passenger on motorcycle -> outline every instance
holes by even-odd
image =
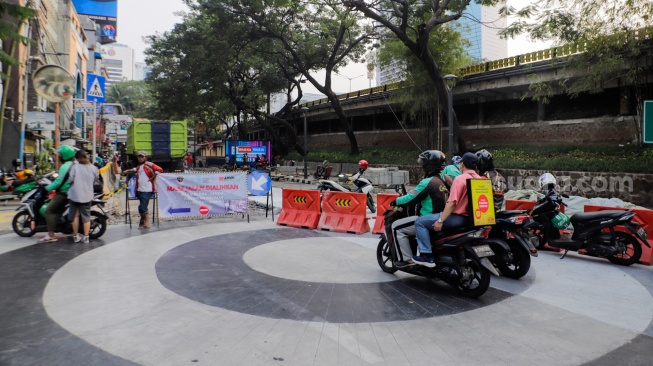
[[[439,174],[445,162],[445,156],[442,152],[435,150],[430,150],[420,153],[418,161],[425,171],[425,178],[421,180],[414,190],[390,203],[391,206],[402,205],[419,205],[419,215],[431,217],[432,214],[439,214],[444,208],[446,200],[447,188],[451,183],[450,178],[447,183]],[[418,264],[433,267],[434,263],[428,232],[425,240],[424,237],[419,245],[420,255],[414,257],[410,246],[409,237],[416,235],[415,222],[419,216],[411,216],[395,221],[392,225],[392,232],[395,239],[399,261],[395,263],[397,267],[404,267],[409,265]]]
[[[57,151],[59,158],[63,163],[58,172],[58,177],[52,183],[45,187],[46,191],[56,190],[56,194],[51,199],[45,211],[46,220],[48,232],[45,237],[42,238],[37,242],[42,243],[56,242],[55,231],[60,214],[67,202],[67,193],[70,188],[70,183],[68,179],[68,172],[73,163],[75,152],[71,146],[63,145]]]
[[[467,226],[469,223],[468,205],[467,184],[467,180],[471,178],[481,178],[475,171],[478,163],[478,157],[472,153],[468,152],[463,155],[462,159],[461,168],[462,174],[454,179],[445,208],[440,217],[433,225],[435,231]]]
[[[492,181],[493,189],[493,194],[495,210],[501,212],[504,200],[504,193],[508,191],[505,179],[494,167],[492,154],[483,148],[476,153],[476,154],[479,159],[477,166],[478,173],[480,176],[484,176],[488,178]]]
[[[442,173],[448,175],[452,180],[456,177],[461,174],[460,168],[460,164],[462,160],[463,159],[459,156],[457,155],[453,157],[451,161],[451,165],[446,166],[443,170]]]

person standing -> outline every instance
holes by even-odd
[[[57,155],[63,163],[59,169],[57,178],[52,183],[45,187],[46,191],[51,191],[56,190],[56,194],[51,199],[45,211],[48,234],[37,242],[44,243],[56,242],[55,232],[59,216],[63,210],[68,200],[68,190],[70,189],[69,170],[73,164],[73,159],[75,155],[74,149],[68,145],[62,145],[57,151]]]
[[[95,180],[99,178],[98,168],[91,164],[87,153],[82,150],[78,150],[75,155],[77,163],[72,166],[70,170],[69,179],[71,185],[67,195],[70,201],[69,220],[72,220],[73,238],[74,242],[89,243],[89,236],[91,220],[90,210],[92,201],[94,197],[94,191],[93,187]],[[82,237],[78,234],[80,221],[82,222],[84,235]]]
[[[249,160],[248,155],[246,152],[243,156],[243,167],[247,169],[249,169]]]
[[[187,152],[187,154],[184,158],[184,164],[186,167],[186,171],[188,172],[192,172],[193,164],[193,158],[190,152]]]
[[[156,175],[163,172],[163,169],[159,166],[153,163],[147,161],[147,153],[144,151],[140,151],[137,156],[138,164],[136,168],[129,170],[136,173],[136,192],[140,203],[138,207],[140,218],[139,229],[144,228],[146,229],[150,227],[149,222],[149,216],[148,212],[149,202],[156,192],[156,187],[155,183]]]

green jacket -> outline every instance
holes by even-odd
[[[423,216],[441,212],[443,211],[447,199],[448,189],[446,184],[451,184],[451,181],[445,184],[445,179],[441,179],[440,177],[429,177],[421,180],[413,191],[412,190],[407,194],[396,199],[396,203],[399,205],[403,205],[407,204],[420,206],[419,216]]]
[[[457,165],[452,165],[454,164],[446,166],[443,170],[442,173],[447,175],[451,177],[453,179],[458,176],[462,174],[459,168],[459,164]]]
[[[71,184],[70,180],[68,178],[65,183],[63,181],[66,174],[71,167],[73,163],[72,161],[68,161],[63,164],[60,168],[58,172],[58,177],[51,184],[46,187],[46,191],[50,191],[58,189],[61,185],[59,192],[63,193],[67,193],[70,188]],[[62,185],[63,182],[63,187]]]

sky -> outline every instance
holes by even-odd
[[[174,14],[188,9],[182,0],[118,0],[118,43],[125,44],[135,49],[135,62],[143,62],[145,58],[143,53],[147,46],[143,40],[146,36],[164,32],[172,29],[174,24],[181,21],[181,17]],[[374,78],[370,81],[367,77],[366,64],[352,64],[342,68],[338,73],[342,76],[332,75],[333,89],[338,93],[344,93],[350,90],[354,91],[376,86]],[[509,42],[508,51],[510,56],[513,55],[547,48],[547,45],[530,43],[525,36],[521,36],[514,40]],[[533,0],[509,0],[510,4],[518,8]],[[302,85],[305,93],[319,93],[312,85],[307,83]],[[318,80],[324,80],[324,72],[315,75]]]

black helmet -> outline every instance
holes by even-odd
[[[428,150],[421,153],[418,158],[418,162],[422,167],[427,176],[434,175],[438,173],[443,169],[446,162],[445,154],[440,151],[436,150]]]
[[[477,156],[479,160],[477,166],[479,173],[482,174],[486,172],[494,169],[493,158],[491,153],[484,149],[483,149],[476,152],[476,156]]]

